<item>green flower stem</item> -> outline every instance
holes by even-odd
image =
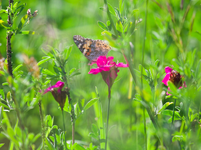
[[[105,146],[105,150],[107,150],[108,134],[108,130],[109,118],[110,102],[111,96],[111,89],[112,88],[108,87],[108,105],[107,114],[107,118],[106,131],[106,139]]]
[[[68,101],[71,106],[71,115],[72,129],[72,145],[74,145],[75,141],[74,134],[75,136],[75,118],[74,107],[72,103],[71,96],[70,98],[70,93],[68,90],[67,94],[68,98]],[[68,84],[66,76],[63,76],[63,79],[65,83],[67,86],[68,88]],[[63,67],[61,65],[60,68],[61,68],[63,73],[66,74],[66,73]]]
[[[172,125],[174,121],[175,110],[176,100],[177,99],[174,99],[173,114],[172,119]]]
[[[113,21],[110,13],[109,10],[107,2],[107,0],[104,0],[104,3],[107,10],[107,14],[110,21],[112,27],[116,36],[118,37],[118,33],[116,29]]]
[[[65,131],[65,126],[64,113],[62,108],[63,123],[64,133],[64,141],[65,139],[64,146],[66,150],[67,150],[66,141],[67,143],[65,133],[66,129]]]
[[[39,111],[41,123],[42,132],[41,130],[42,134],[42,142],[43,140],[42,145],[42,150],[44,150],[45,140],[46,142],[45,135],[45,127],[43,115],[41,104],[41,99],[38,103],[39,107]]]

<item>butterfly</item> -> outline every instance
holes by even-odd
[[[96,61],[96,59],[100,56],[106,56],[107,54],[111,49],[111,47],[103,41],[101,40],[94,40],[86,38],[83,37],[79,35],[75,35],[73,38],[73,39],[75,43],[79,49],[87,59],[89,59],[92,63],[92,61]]]

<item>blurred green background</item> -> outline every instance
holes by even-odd
[[[87,101],[95,97],[95,85],[98,89],[103,109],[103,116],[104,122],[106,122],[107,98],[107,85],[104,83],[100,74],[94,75],[88,74],[89,70],[88,61],[82,54],[73,42],[73,35],[80,35],[86,38],[106,40],[108,37],[101,34],[103,31],[96,22],[101,21],[106,23],[108,19],[106,12],[99,9],[104,7],[104,0],[27,0],[21,0],[21,3],[27,3],[26,8],[21,14],[25,14],[28,8],[33,12],[38,9],[38,14],[24,30],[36,31],[36,35],[16,35],[12,37],[12,59],[14,68],[21,63],[23,63],[22,54],[26,54],[30,57],[32,56],[39,62],[44,55],[41,49],[48,51],[52,50],[48,46],[48,45],[58,49],[61,43],[64,48],[73,45],[73,49],[67,67],[67,71],[75,67],[82,73],[70,79],[69,84],[72,100],[77,101],[84,99]],[[147,26],[147,30],[145,50],[145,68],[149,69],[149,67],[153,65],[156,60],[160,60],[160,65],[156,70],[160,76],[158,79],[158,89],[159,95],[162,90],[162,80],[164,76],[164,67],[173,65],[175,61],[182,59],[181,52],[176,43],[171,35],[171,27],[174,27],[175,31],[183,25],[181,32],[178,36],[183,40],[183,48],[186,54],[196,49],[196,60],[201,59],[201,31],[200,27],[201,21],[201,2],[197,0],[192,1],[188,0],[184,2],[182,10],[180,7],[182,1],[161,1],[149,0],[148,7]],[[134,92],[131,98],[128,98],[128,94],[130,75],[128,68],[121,68],[116,81],[112,88],[111,109],[109,127],[109,134],[110,144],[112,145],[111,149],[127,149],[122,147],[124,142],[129,148],[134,146],[136,138],[134,132],[138,132],[139,145],[138,149],[142,149],[141,144],[143,144],[143,131],[142,110],[139,103],[132,101],[134,97]],[[143,19],[136,27],[135,34],[129,38],[134,45],[134,55],[133,57],[135,69],[139,70],[139,64],[141,64],[142,48],[144,38],[145,16],[145,1],[135,0],[137,1],[125,0],[124,11],[124,15],[131,21]],[[94,140],[87,135],[91,132],[91,125],[96,122],[93,106],[82,115],[76,122],[75,130],[76,132],[75,139],[90,143]],[[54,119],[54,124],[57,124],[62,130],[62,116],[57,103],[50,93],[43,96],[42,103],[45,115],[51,115]],[[41,126],[38,106],[37,106],[23,115],[25,125],[29,132],[39,133],[41,130]],[[119,41],[110,40],[109,42],[114,49],[107,54],[110,56],[114,56],[116,61],[122,62],[126,63],[123,56],[118,48]],[[2,56],[6,58],[6,30],[0,26],[0,51]],[[69,114],[65,113],[66,121],[67,139],[71,140],[71,120]],[[0,143],[6,143],[5,150],[10,142],[0,133]],[[171,6],[175,21],[173,25],[171,15],[168,11],[168,2]],[[8,0],[1,0],[1,8],[5,10],[8,5]],[[118,0],[107,0],[114,7],[118,7]],[[151,136],[153,131],[153,126],[149,124],[148,132]],[[7,14],[0,17],[5,21],[7,20]],[[41,143],[40,138],[36,143],[36,148]],[[0,83],[5,82],[5,79],[0,77]],[[185,19],[184,18],[187,8],[190,7]],[[43,67],[48,68],[48,63],[44,63]],[[192,68],[196,69],[197,60]],[[129,46],[124,48],[130,52]],[[156,101],[159,102],[161,97],[159,96]],[[56,84],[56,79],[52,84]],[[2,89],[2,83],[0,86]]]

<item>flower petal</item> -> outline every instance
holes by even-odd
[[[101,72],[100,68],[94,68],[90,70],[88,74],[97,74]]]
[[[99,56],[96,62],[98,67],[102,67],[107,64],[107,60],[106,56]]]
[[[167,66],[166,68],[165,66],[165,71],[166,73],[170,73],[173,69]]]
[[[63,89],[64,83],[65,82],[60,81],[59,80],[56,84],[46,89],[44,93],[45,94],[50,91],[53,91],[55,87],[56,88],[59,88],[58,91],[60,94],[62,87]]]
[[[117,67],[121,67],[126,68],[124,67],[129,67],[129,65],[127,64],[120,63],[116,64]]]
[[[169,85],[167,84],[170,78],[170,73],[168,73],[168,75],[167,73],[162,81],[167,87]]]

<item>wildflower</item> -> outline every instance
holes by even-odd
[[[47,92],[51,92],[56,101],[60,104],[61,109],[63,110],[64,105],[66,101],[66,95],[67,91],[65,90],[66,91],[62,91],[63,85],[64,87],[64,82],[60,81],[59,80],[56,84],[46,89],[44,93],[45,95]],[[54,89],[59,88],[56,90]]]
[[[94,68],[89,71],[89,74],[96,74],[101,73],[103,79],[110,89],[114,82],[114,80],[115,80],[117,76],[117,72],[119,72],[118,67],[124,67],[122,68],[128,67],[128,64],[118,63],[118,64],[114,62],[113,61],[114,57],[108,57],[108,58],[105,56],[99,56],[96,62],[97,66],[97,68]]]
[[[163,80],[162,81],[167,87],[168,85],[168,81],[172,82],[177,88],[181,89],[182,87],[186,87],[186,83],[184,82],[182,82],[182,77],[179,72],[176,71],[169,67],[165,67],[165,70],[166,74]],[[167,94],[169,95],[168,92]]]

